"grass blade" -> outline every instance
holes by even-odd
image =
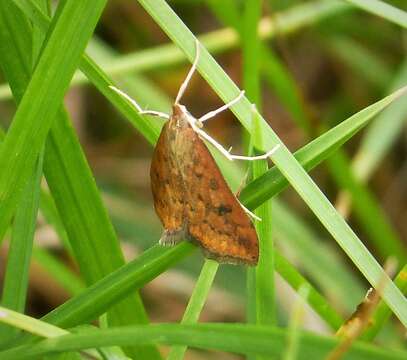
[[[42,175],[43,156],[41,154],[35,168],[34,173],[30,178],[24,190],[15,215],[12,234],[7,259],[7,266],[5,272],[1,303],[5,307],[24,313],[28,288],[29,272],[32,251],[33,241],[36,224],[39,202],[40,182]],[[16,335],[15,329],[3,326],[0,326],[0,339],[4,341]]]
[[[404,28],[407,28],[407,14],[406,12],[380,0],[345,0],[366,11],[383,18],[396,24]]]
[[[0,176],[0,234],[4,234],[16,206],[16,202],[21,193],[23,185],[30,173],[26,170],[32,168],[46,137],[63,96],[88,40],[92,33],[103,8],[106,2],[102,0],[98,0],[91,5],[87,1],[76,5],[71,2],[62,3],[58,8],[55,22],[51,26],[51,31],[41,57],[36,67],[32,78],[22,99],[9,130],[6,135],[0,154],[0,165],[2,169]],[[7,11],[7,4],[0,7],[1,22],[6,22],[4,11]],[[77,46],[69,46],[73,41]],[[52,99],[48,95],[52,93]],[[41,122],[36,121],[40,118]]]
[[[261,43],[257,32],[259,21],[261,17],[262,7],[262,0],[254,0],[245,4],[244,11],[242,18],[243,26],[242,31],[239,32],[242,39],[243,61],[243,83],[246,95],[250,100],[253,103],[261,110],[261,99],[260,74],[260,55]]]
[[[391,315],[391,311],[387,305],[382,301],[381,301],[374,312],[371,319],[370,324],[360,338],[366,340],[372,340],[377,335]],[[407,294],[407,265],[405,265],[398,274],[394,280],[395,284],[399,287],[404,294]]]
[[[258,264],[254,270],[255,284],[255,292],[253,295],[255,299],[255,323],[261,325],[274,325],[276,322],[276,299],[274,282],[275,268],[275,262],[274,257],[275,249],[273,240],[272,215],[272,205],[270,199],[256,209],[255,214],[263,220],[256,222],[256,228],[259,240],[259,249],[260,255]],[[254,125],[253,142],[256,147],[263,147],[263,142],[258,119],[258,111],[253,111]],[[268,168],[267,160],[259,160],[252,163],[252,173],[254,179],[264,174]]]
[[[44,161],[44,168],[48,184],[61,214],[83,275],[88,283],[94,282],[123,264],[123,257],[117,239],[102,203],[94,180],[65,111],[60,109],[48,139]],[[10,26],[10,33],[4,32],[5,42],[9,48],[5,54],[10,55],[1,58],[3,68],[7,70],[7,75],[16,96],[23,94],[25,87],[29,80],[31,72],[31,58],[27,59],[19,55],[29,47],[29,43],[23,44],[24,34],[23,27],[17,25],[22,22],[20,11],[10,2],[2,3],[6,10],[3,14],[14,19],[4,23]],[[140,299],[136,293],[111,310],[111,319],[120,324],[139,323],[145,323],[147,318]],[[157,353],[148,352],[149,359]],[[18,45],[23,47],[17,48],[11,45]],[[25,27],[25,31],[29,32],[30,28]],[[140,349],[136,352],[142,356]]]
[[[376,115],[400,97],[401,93],[397,91],[396,92],[382,99],[353,115],[335,127],[326,132],[294,153],[297,160],[306,170],[310,170],[324,160],[366,125]],[[262,176],[249,184],[243,189],[240,195],[240,200],[251,209],[254,209],[267,199],[283,190],[289,183],[280,170],[275,166]]]
[[[352,9],[353,7],[341,1],[330,1],[320,0],[302,4],[290,10],[279,14],[278,18],[264,18],[259,29],[259,37],[264,38],[274,37],[277,34],[285,34],[297,31],[301,28],[319,21],[325,18],[339,14]],[[176,65],[186,61],[185,54],[172,44],[169,44],[131,54],[121,56],[117,60],[109,61],[102,66],[105,72],[111,76],[115,75],[126,74],[130,72],[150,70],[158,67]],[[233,29],[224,29],[200,36],[200,39],[205,46],[209,50],[213,53],[217,53],[231,49],[239,44],[239,37]],[[31,21],[44,30],[49,22],[46,15],[35,4],[32,0],[11,0],[16,3]],[[82,84],[90,80],[93,82],[88,74],[85,75],[78,73],[74,76],[72,84]],[[0,99],[5,99],[10,97],[10,93],[7,87],[0,85]]]
[[[44,340],[37,344],[25,346],[0,353],[1,359],[8,360],[31,359],[42,355],[53,354],[60,352],[116,345],[122,346],[135,343],[142,344],[160,343],[170,345],[185,345],[205,349],[213,349],[244,354],[256,354],[280,359],[286,348],[286,341],[287,331],[276,327],[262,327],[234,324],[204,324],[188,325],[158,324],[156,325],[125,327],[121,328],[100,330],[90,329],[84,330],[77,334],[66,335],[51,339]],[[338,344],[338,339],[331,337],[324,337],[311,334],[302,331],[299,335],[297,360],[322,359]],[[375,360],[397,360],[406,359],[406,352],[382,348],[356,341],[346,355],[348,360],[360,360],[364,359]]]
[[[78,295],[83,292],[86,287],[82,280],[75,274],[70,269],[54,256],[47,251],[38,247],[34,247],[33,252],[33,259],[57,282],[58,282],[65,291],[72,296]]]
[[[188,304],[181,322],[181,324],[193,324],[197,322],[205,303],[217,272],[219,265],[215,260],[206,259],[195,287]],[[182,360],[187,349],[187,346],[177,346],[172,348],[171,349],[166,360]]]
[[[353,202],[353,208],[358,220],[363,223],[363,227],[368,234],[371,241],[374,246],[378,251],[383,261],[389,257],[395,257],[398,261],[398,263],[402,264],[407,262],[407,257],[406,250],[401,239],[393,229],[390,224],[384,212],[378,204],[371,192],[353,176],[349,161],[344,153],[337,152],[328,161],[328,165],[331,173],[342,189],[347,190],[352,197],[357,200]]]
[[[332,329],[336,330],[343,324],[343,320],[339,314],[333,309],[323,296],[298,272],[296,268],[292,265],[280,254],[276,250],[275,255],[275,267],[277,271],[287,282],[290,286],[298,292],[302,287],[306,287],[308,289],[309,293],[306,299],[308,303]]]
[[[383,297],[391,309],[407,327],[407,301],[400,291],[391,281],[381,267],[352,230],[334,208],[290,152],[280,141],[276,135],[263,119],[261,125],[265,138],[265,150],[271,149],[275,144],[280,143],[280,149],[271,156],[272,160],[338,243],[370,283],[376,288],[385,278],[386,284],[383,293]],[[168,35],[187,55],[191,61],[194,56],[195,37],[163,0],[139,0],[140,4],[144,7],[159,25]],[[198,65],[198,70],[223,100],[229,101],[238,95],[239,90],[207,51],[203,49],[200,63]],[[247,130],[251,131],[250,121],[251,105],[246,98],[231,108]]]
[[[359,179],[363,181],[369,178],[376,169],[390,147],[394,142],[399,134],[406,120],[407,110],[407,101],[402,99],[398,99],[386,109],[378,116],[367,130],[362,140],[352,165],[355,175]],[[401,65],[395,76],[389,91],[394,91],[407,83],[407,59]]]

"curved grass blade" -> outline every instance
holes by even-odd
[[[366,126],[371,119],[403,94],[399,90],[367,107],[355,114],[298,150],[294,155],[297,160],[307,171],[310,170],[332,154],[343,144],[365,126]],[[265,174],[247,185],[242,191],[239,198],[249,209],[254,209],[267,199],[283,190],[289,183],[278,168],[275,166]]]
[[[407,14],[406,12],[380,0],[345,0],[366,11],[383,18],[396,24],[404,28],[407,28]]]
[[[5,360],[11,360],[29,359],[45,355],[54,355],[62,352],[116,345],[121,346],[132,344],[147,344],[156,343],[170,345],[181,345],[205,349],[212,349],[248,355],[249,354],[267,356],[280,359],[286,348],[287,331],[276,327],[263,327],[234,324],[202,324],[190,325],[156,324],[158,325],[124,327],[120,328],[98,330],[92,329],[83,330],[77,334],[66,335],[41,341],[37,344],[28,345],[6,351],[0,352],[0,357]],[[338,339],[331,337],[324,337],[304,332],[300,332],[298,339],[298,360],[323,359],[338,343]],[[399,360],[406,359],[407,353],[402,351],[387,349],[360,342],[355,342],[347,354],[347,360]]]

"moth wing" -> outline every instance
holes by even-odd
[[[157,143],[153,153],[150,171],[151,186],[153,197],[155,210],[163,225],[164,229],[163,235],[160,240],[160,244],[167,245],[173,245],[185,238],[185,228],[183,224],[184,218],[184,203],[182,179],[177,164],[174,152],[175,135],[168,121],[164,126],[161,132]]]
[[[176,144],[176,158],[184,160],[178,163],[183,180],[186,198],[185,211],[188,222],[188,233],[204,250],[207,256],[220,262],[235,263],[241,263],[253,265],[257,264],[259,251],[257,234],[251,221],[228,186],[212,156],[204,143],[189,125],[182,128],[182,134]]]

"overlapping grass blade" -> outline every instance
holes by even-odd
[[[123,327],[119,328],[98,330],[94,329],[86,329],[77,334],[66,335],[41,341],[37,344],[24,346],[6,351],[0,352],[0,357],[5,360],[29,359],[45,355],[54,355],[61,352],[115,345],[124,346],[131,344],[146,344],[157,343],[171,345],[184,345],[204,349],[212,349],[243,354],[262,355],[280,359],[286,348],[287,331],[276,327],[263,327],[235,324],[202,324],[190,325],[156,324],[158,325]],[[299,336],[297,360],[322,359],[338,344],[338,339],[301,332]],[[406,359],[406,352],[388,349],[359,342],[355,342],[346,355],[348,360],[360,360],[364,359],[375,360],[397,360]]]
[[[7,259],[7,266],[5,271],[3,288],[1,302],[2,306],[21,312],[25,311],[26,302],[28,287],[30,265],[33,243],[34,234],[36,226],[37,214],[39,203],[40,181],[42,176],[43,154],[40,154],[39,159],[35,166],[34,173],[30,178],[22,194],[22,197],[18,205],[13,225],[13,229]],[[14,336],[15,330],[5,326],[0,326],[0,338],[2,342]]]
[[[276,296],[274,280],[275,274],[275,248],[273,238],[272,213],[272,204],[270,199],[256,209],[255,214],[262,220],[256,222],[256,229],[259,241],[259,261],[257,266],[253,269],[251,269],[254,285],[253,294],[248,294],[248,296],[253,298],[252,322],[261,325],[276,325]],[[254,122],[253,123],[254,129],[252,138],[255,149],[258,147],[263,147],[263,141],[258,119],[258,112],[254,110],[253,115]],[[252,163],[252,174],[254,179],[264,174],[268,168],[267,160],[259,160]]]
[[[400,96],[400,92],[396,92],[365,108],[347,119],[335,127],[326,132],[297,151],[294,154],[299,163],[307,170],[311,170],[330,155],[372,120],[373,117],[383,110]],[[254,209],[267,199],[283,190],[288,185],[288,181],[283,175],[281,171],[275,166],[261,177],[250,183],[243,189],[240,195],[240,200],[251,209]]]
[[[33,75],[21,100],[20,104],[5,138],[0,154],[0,165],[2,169],[0,176],[0,234],[3,234],[15,210],[17,199],[21,196],[22,186],[26,181],[48,133],[57,110],[82,53],[104,6],[106,1],[99,0],[90,6],[86,1],[76,6],[69,2],[58,7],[56,19],[51,25],[50,33],[40,59],[34,71]],[[2,23],[6,23],[4,12],[8,11],[8,5],[1,6]],[[76,46],[71,46],[71,42],[75,42]],[[2,46],[8,47],[7,43]],[[8,50],[3,48],[2,52]],[[48,94],[52,94],[51,99]],[[39,117],[42,121],[38,122]]]
[[[69,334],[69,331],[59,328],[55,326],[28,316],[19,313],[0,306],[0,316],[3,320],[2,322],[9,325],[14,327],[14,329],[24,330],[32,334],[47,338],[52,338]],[[84,352],[93,358],[100,359],[99,355],[94,351],[90,350]],[[71,357],[70,354],[63,354],[66,355],[63,359],[78,359],[78,357]],[[79,359],[83,359],[80,356]]]
[[[67,115],[64,111],[60,110],[48,140],[44,163],[47,180],[63,219],[83,274],[90,284],[118,267],[123,263],[123,259],[118,242],[101,201],[93,178],[85,160],[78,141],[69,122]],[[6,72],[17,98],[22,95],[31,73],[31,60],[18,55],[30,47],[28,42],[23,43],[24,37],[29,29],[18,26],[21,13],[10,3],[2,3],[6,10],[5,16],[15,17],[10,21],[1,24],[9,24],[10,29],[15,29],[14,36],[1,43],[9,47],[8,51],[2,54],[2,65]],[[146,316],[139,298],[136,296],[124,301],[113,310],[115,314],[111,317],[124,324],[146,321]],[[36,113],[30,119],[36,124]],[[37,78],[38,86],[44,85]],[[99,7],[92,7],[95,12]],[[17,49],[14,45],[18,45],[22,47]],[[48,108],[48,103],[42,105]],[[76,54],[79,59],[80,52]]]

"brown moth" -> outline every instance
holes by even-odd
[[[168,119],[161,132],[153,154],[150,172],[152,193],[156,212],[164,227],[164,231],[159,243],[163,245],[173,245],[183,240],[192,241],[201,247],[206,257],[225,263],[241,263],[249,265],[257,265],[259,253],[258,238],[254,227],[247,214],[248,210],[243,207],[229,188],[212,156],[201,138],[210,142],[230,160],[237,159],[249,160],[264,159],[271,155],[276,148],[261,156],[249,157],[232,155],[201,129],[204,121],[215,116],[237,102],[243,96],[243,92],[235,99],[220,108],[205,115],[198,119],[194,118],[179,101],[185,90],[195,70],[199,57],[199,46],[197,43],[197,54],[193,65],[178,93],[171,115],[153,111],[143,111],[136,102],[116,88],[111,88],[132,102],[141,114],[155,115]]]
[[[257,264],[259,252],[257,234],[251,221],[226,183],[212,156],[198,134],[193,130],[186,117],[185,109],[180,105],[175,104],[169,121],[165,124],[154,151],[150,173],[152,190],[156,212],[161,220],[165,229],[160,244],[174,244],[183,239],[191,240],[199,244],[203,249],[206,256],[221,262],[243,263],[252,265]]]

